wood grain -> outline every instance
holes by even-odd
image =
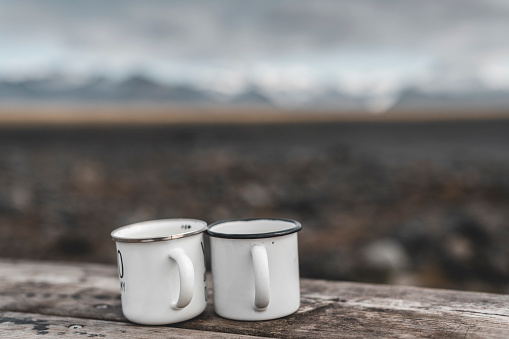
[[[205,313],[192,320],[171,327],[200,331],[258,336],[290,338],[307,337],[382,337],[399,338],[422,337],[473,338],[505,338],[509,332],[509,296],[492,294],[430,289],[400,286],[391,286],[317,280],[301,279],[301,307],[296,314],[281,319],[259,322],[242,322],[225,319],[214,315],[211,296]],[[130,324],[122,316],[116,267],[107,265],[52,263],[0,260],[0,311],[92,319]],[[130,325],[142,329],[146,327]]]
[[[10,312],[0,312],[0,338],[12,338],[15,332],[17,337],[25,339],[34,338],[40,338],[45,335],[56,338],[74,338],[78,337],[89,338],[188,338],[214,338],[218,339],[237,338],[256,338],[251,336],[242,336],[224,333],[217,333],[168,327],[169,326],[138,326],[128,323],[115,322],[99,320],[83,319],[68,317],[49,316],[37,314]]]

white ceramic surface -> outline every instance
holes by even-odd
[[[294,313],[300,307],[300,296],[297,231],[301,228],[299,223],[291,220],[277,219],[247,219],[243,220],[221,222],[209,225],[208,234],[210,234],[214,305],[215,312],[220,316],[231,319],[248,321],[265,320],[279,318]]]
[[[121,227],[111,233],[113,240],[116,241],[117,255],[123,314],[132,322],[149,325],[158,325],[174,323],[188,320],[202,313],[205,309],[207,301],[203,235],[206,225],[204,221],[189,219],[168,219],[144,222]]]

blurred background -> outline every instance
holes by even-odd
[[[278,217],[295,219],[304,224],[299,236],[301,276],[306,277],[509,293],[509,38],[509,3],[503,0],[357,1],[110,1],[0,1],[0,257],[114,263],[117,258],[109,234],[114,228],[134,222],[162,218],[188,217],[211,221],[248,217]]]

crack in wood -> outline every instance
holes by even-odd
[[[500,317],[509,318],[509,315],[505,314],[494,313],[488,312],[483,312],[470,310],[452,309],[450,310],[452,311],[464,313],[469,313],[482,315],[487,316],[496,316]]]

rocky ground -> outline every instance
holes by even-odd
[[[116,262],[114,244],[108,235],[114,228],[133,222],[160,218],[189,217],[212,221],[243,217],[282,217],[300,220],[304,227],[299,236],[301,275],[307,277],[403,284],[509,293],[509,125],[509,121],[474,121],[470,122],[410,123],[364,123],[182,126],[123,128],[39,128],[1,129],[0,137],[0,257],[77,261]]]

